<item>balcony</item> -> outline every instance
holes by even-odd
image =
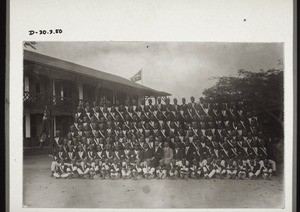
[[[67,97],[61,97],[46,93],[36,93],[24,91],[23,97],[24,107],[28,108],[43,109],[44,109],[46,105],[51,108],[51,107],[55,110],[60,110],[72,112],[76,107],[78,103],[79,100],[75,98]]]

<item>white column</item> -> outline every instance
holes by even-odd
[[[55,79],[51,79],[52,87],[52,93],[53,97],[52,98],[51,96],[52,100],[51,102],[54,104],[52,105],[56,105],[56,100],[55,85]]]
[[[24,82],[25,80],[24,85],[25,92],[29,92],[29,77],[27,76],[25,76],[25,79]]]
[[[55,79],[52,80],[53,86],[52,85],[53,88],[53,92],[52,90],[54,97],[55,95]]]
[[[56,135],[56,116],[53,116],[53,124],[54,138]]]
[[[83,99],[83,86],[81,82],[78,82],[78,87],[79,99]]]
[[[30,115],[31,114],[27,113],[25,115],[25,136],[26,138],[30,138],[31,136],[31,132],[30,128],[31,130],[31,124]]]
[[[63,100],[64,94],[63,86],[61,84],[60,90],[60,94],[61,100]]]

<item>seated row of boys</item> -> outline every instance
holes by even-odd
[[[254,140],[249,143],[238,136],[238,142],[234,140],[228,140],[220,142],[211,141],[204,136],[199,140],[191,141],[186,136],[183,143],[178,139],[164,142],[162,137],[146,142],[142,139],[124,143],[120,142],[115,142],[109,139],[102,139],[98,145],[94,143],[90,143],[84,138],[77,143],[68,142],[68,139],[63,139],[63,144],[58,145],[57,150],[54,155],[54,160],[51,165],[52,175],[58,178],[75,177],[104,178],[118,178],[122,176],[123,179],[132,178],[137,179],[142,177],[149,178],[155,177],[160,178],[171,177],[172,179],[178,177],[205,178],[220,177],[239,178],[244,179],[245,177],[254,178],[261,176],[265,178],[270,178],[276,169],[276,165],[274,161],[268,159],[266,149],[259,143]],[[61,133],[57,131],[57,136]]]
[[[260,127],[256,111],[252,106],[243,102],[217,103],[207,103],[202,97],[197,104],[192,96],[191,101],[188,105],[183,97],[181,105],[177,105],[177,99],[173,99],[173,105],[168,98],[163,105],[158,98],[158,103],[153,105],[150,98],[147,106],[143,100],[139,106],[136,101],[126,101],[124,105],[120,105],[117,100],[116,105],[110,105],[103,102],[94,102],[92,108],[88,102],[79,104],[74,117],[74,122],[67,137],[63,139],[58,131],[53,142],[54,150],[54,160],[51,166],[52,174],[57,177],[70,177],[74,176],[85,177],[113,178],[118,177],[126,178],[153,177],[163,178],[168,176],[172,178],[176,177],[209,178],[216,176],[237,177],[241,178],[248,177],[252,178],[261,176],[269,178],[276,169],[276,163],[267,157],[267,151]],[[197,171],[193,170],[197,166]]]

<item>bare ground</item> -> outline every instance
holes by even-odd
[[[57,179],[50,177],[50,167],[51,159],[44,155],[24,156],[23,187],[23,207],[44,208],[284,208],[284,194],[282,174],[276,177],[271,181],[267,180],[223,180],[219,179],[201,180],[168,180],[170,179],[160,180],[155,179],[149,180],[109,180],[67,179]]]

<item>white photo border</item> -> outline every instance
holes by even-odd
[[[44,1],[36,0],[11,0],[9,4],[10,13],[9,90],[9,183],[9,204],[10,211],[84,211],[88,209],[47,209],[23,208],[23,141],[23,128],[22,124],[23,110],[23,92],[22,88],[23,78],[23,41],[135,41],[173,41],[196,42],[283,42],[285,67],[284,74],[284,100],[285,122],[284,133],[285,137],[284,156],[284,187],[285,209],[188,209],[194,211],[220,211],[224,210],[237,211],[292,211],[293,165],[293,128],[287,123],[293,123],[294,88],[293,71],[293,0],[221,0],[217,1],[201,0],[155,0],[151,1],[143,0],[91,0],[87,2],[76,0]],[[55,35],[29,35],[28,30],[52,29],[59,28],[63,30],[63,34]],[[89,211],[115,211],[118,209],[89,209]],[[155,209],[159,211],[163,210],[170,211],[174,209]],[[182,212],[187,209],[175,209]],[[142,209],[126,209],[129,211]]]

